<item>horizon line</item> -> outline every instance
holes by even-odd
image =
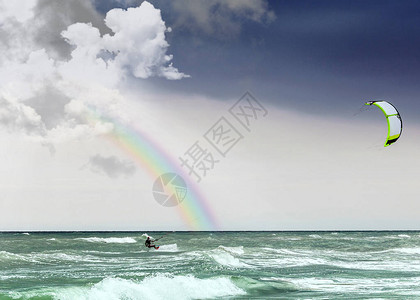
[[[0,233],[126,233],[131,232],[129,233],[154,232],[158,232],[187,233],[205,233],[203,232],[212,233],[235,232],[420,232],[420,229],[377,229],[379,230],[371,229],[360,229],[358,230],[213,230],[178,230],[174,231],[170,230],[60,230],[56,231],[46,230],[24,231],[26,230],[0,230]]]

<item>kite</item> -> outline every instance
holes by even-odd
[[[402,130],[402,120],[400,115],[396,108],[390,103],[386,101],[369,101],[364,104],[367,105],[375,105],[380,108],[383,112],[387,120],[388,126],[388,135],[384,147],[386,147],[396,142],[399,138],[401,134]]]

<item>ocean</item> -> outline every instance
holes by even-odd
[[[102,299],[273,299],[420,299],[420,232],[371,231],[367,232],[146,232],[102,232],[0,233],[0,299]],[[143,245],[147,234],[155,238],[163,236],[158,242],[160,250],[149,250]]]

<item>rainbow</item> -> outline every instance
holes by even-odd
[[[165,173],[171,172],[180,175],[186,183],[187,187],[187,194],[182,202],[176,206],[182,217],[188,226],[194,230],[212,231],[218,228],[213,214],[205,198],[199,190],[196,183],[192,181],[189,174],[183,169],[178,161],[176,161],[163,149],[145,132],[131,126],[127,126],[120,122],[115,118],[110,118],[102,113],[95,107],[88,107],[87,119],[92,126],[95,126],[98,122],[109,123],[113,124],[113,130],[105,135],[108,139],[126,153],[155,179]]]

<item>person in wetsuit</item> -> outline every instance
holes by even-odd
[[[149,248],[153,248],[152,247],[156,249],[159,249],[159,246],[157,246],[153,243],[154,241],[149,237],[148,236],[145,242],[145,246]]]

